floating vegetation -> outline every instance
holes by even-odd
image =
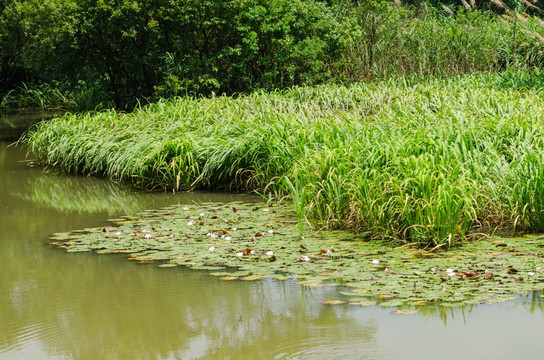
[[[515,294],[544,289],[544,236],[528,236],[521,238],[506,238],[477,241],[444,253],[435,253],[411,249],[405,246],[396,246],[390,241],[366,241],[353,233],[338,231],[321,231],[300,238],[295,213],[287,206],[237,202],[225,204],[211,203],[186,207],[172,207],[143,213],[137,218],[121,219],[109,226],[55,234],[51,239],[51,244],[70,252],[95,251],[102,254],[127,254],[128,259],[142,263],[159,262],[161,267],[186,266],[193,269],[212,270],[211,274],[225,280],[258,280],[264,278],[288,279],[296,277],[302,285],[312,287],[343,285],[349,291],[342,291],[344,301],[352,305],[368,306],[378,304],[385,307],[408,305],[421,307],[431,302],[447,306],[501,302],[513,299]]]

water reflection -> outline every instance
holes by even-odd
[[[186,359],[206,357],[229,358],[245,358],[237,355],[239,349],[244,349],[247,358],[266,358],[271,349],[268,345],[286,343],[291,347],[300,346],[297,342],[315,338],[320,332],[320,324],[336,323],[333,329],[323,327],[331,338],[345,338],[354,330],[367,339],[372,336],[373,327],[358,325],[355,320],[331,309],[323,309],[319,302],[322,294],[302,293],[297,284],[272,282],[244,283],[227,283],[212,279],[208,275],[194,271],[162,269],[150,266],[136,270],[133,265],[124,264],[125,269],[119,269],[120,258],[103,256],[98,259],[75,255],[81,268],[76,270],[70,260],[68,269],[43,276],[34,273],[34,282],[27,281],[23,288],[20,282],[12,284],[10,293],[11,311],[2,314],[3,323],[8,325],[9,331],[4,338],[9,347],[23,346],[38,339],[46,343],[49,355],[80,359],[128,359],[173,358]],[[59,277],[54,283],[53,276]]]
[[[292,281],[224,282],[210,276],[205,272],[175,268],[166,269],[124,261],[122,256],[64,252],[45,245],[49,234],[70,229],[103,225],[105,219],[145,208],[187,203],[200,200],[218,200],[219,194],[161,194],[139,193],[128,187],[97,179],[49,176],[20,162],[26,152],[0,144],[0,359],[345,359],[507,359],[542,356],[541,334],[544,330],[544,300],[537,292],[522,296],[518,301],[501,304],[450,309],[437,306],[421,308],[415,316],[390,315],[391,309],[346,306],[330,307],[321,305],[322,301],[343,297],[336,288],[304,289]],[[224,200],[241,199],[235,195],[229,195]]]
[[[129,186],[104,179],[64,175],[51,175],[43,174],[41,170],[21,167],[30,160],[14,162],[14,158],[21,159],[24,155],[22,149],[3,146],[0,150],[0,166],[19,169],[11,172],[5,171],[0,176],[0,190],[4,194],[10,193],[13,203],[20,203],[22,199],[31,202],[38,206],[67,213],[74,212],[81,214],[97,213],[134,215],[145,209],[154,208],[170,205],[174,203],[195,203],[219,201],[233,201],[247,199],[257,199],[253,195],[238,194],[190,192],[182,194],[177,197],[162,193],[140,191]]]
[[[29,108],[27,109],[14,109],[6,111],[0,111],[0,141],[5,140],[9,140],[14,141],[18,139],[24,131],[34,124],[49,118],[60,115],[60,113],[52,111],[39,109],[40,108]]]
[[[452,322],[462,322],[467,324],[467,320],[473,312],[478,312],[482,306],[470,304],[459,307],[446,307],[438,305],[430,305],[422,307],[412,307],[408,310],[417,310],[418,316],[433,319],[433,320],[440,319],[445,327]],[[517,295],[518,300],[516,301],[508,302],[505,306],[510,306],[512,305],[517,309],[530,314],[544,314],[544,296],[542,291],[536,291],[525,294]],[[492,304],[485,304],[488,306],[495,306]]]
[[[43,176],[33,179],[26,179],[26,188],[22,191],[10,193],[15,196],[41,206],[63,212],[76,212],[81,214],[98,213],[134,215],[146,209],[171,205],[175,198],[166,194],[138,191],[133,188],[104,179],[97,179],[73,176],[55,175],[57,176]],[[183,203],[195,203],[219,201],[237,201],[256,198],[250,195],[239,194],[209,193],[195,193],[189,192],[182,195]]]
[[[371,343],[376,324],[360,324],[343,310],[323,307],[320,302],[335,296],[336,289],[303,289],[293,281],[222,282],[203,272],[138,265],[125,261],[120,256],[101,256],[90,254],[70,254],[45,246],[47,234],[81,227],[102,225],[107,217],[138,211],[146,207],[158,207],[170,204],[220,200],[227,201],[244,199],[242,195],[200,194],[180,194],[176,196],[138,192],[128,187],[103,180],[47,175],[20,162],[25,151],[2,144],[0,148],[0,262],[2,266],[0,300],[0,359],[30,358],[35,359],[117,359],[266,358],[277,352],[291,354],[305,345],[311,350],[329,343],[328,338],[346,338],[355,330],[367,344]]]

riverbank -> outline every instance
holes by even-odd
[[[362,83],[350,86],[295,87],[289,90],[235,97],[183,98],[161,101],[128,114],[112,111],[67,116],[41,123],[24,139],[41,164],[66,172],[95,175],[130,181],[142,187],[181,190],[200,188],[218,188],[254,190],[279,198],[286,196],[292,201],[299,220],[334,229],[345,228],[366,232],[371,236],[400,239],[422,245],[453,245],[485,229],[503,227],[537,231],[544,230],[544,151],[543,98],[539,74],[505,73],[492,75],[485,74],[419,81],[404,79],[373,84]]]

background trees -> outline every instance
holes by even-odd
[[[23,84],[40,86],[38,92],[57,91],[77,109],[112,106],[129,109],[138,101],[152,101],[158,98],[189,94],[234,93],[326,82],[348,82],[404,75],[443,76],[474,71],[498,71],[515,64],[519,69],[542,65],[543,23],[535,15],[534,0],[474,1],[420,1],[330,0],[224,0],[0,0],[0,96],[6,97],[10,90]],[[521,18],[507,12],[515,7]],[[451,13],[440,6],[448,5]],[[466,10],[464,4],[475,5]]]

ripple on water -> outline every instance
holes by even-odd
[[[60,335],[57,327],[49,325],[45,322],[39,322],[22,327],[15,323],[8,324],[4,323],[2,325],[9,331],[14,331],[18,334],[15,337],[15,342],[0,349],[0,358],[13,359],[45,359],[52,360],[65,358],[65,356],[52,354],[45,350],[44,344]]]
[[[360,343],[352,339],[350,340],[328,339],[324,337],[315,338],[305,342],[279,349],[273,359],[295,359],[300,360],[309,359],[313,360],[320,359],[341,359],[345,360],[352,359],[372,359],[376,358],[376,349],[373,343],[368,343],[366,339],[364,348]],[[386,358],[380,356],[381,360]]]

